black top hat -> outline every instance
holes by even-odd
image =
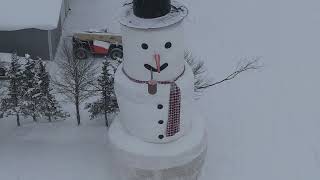
[[[159,17],[163,16],[167,14],[171,11],[171,0],[133,0],[133,11],[136,16],[142,18],[146,19],[150,19]]]

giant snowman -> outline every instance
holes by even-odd
[[[192,70],[185,60],[184,55],[185,48],[183,30],[183,20],[188,14],[188,9],[179,2],[167,0],[133,0],[133,2],[124,6],[120,19],[124,53],[124,62],[118,67],[115,77],[115,89],[120,111],[119,115],[111,126],[108,134],[111,151],[113,172],[117,180],[196,180],[199,176],[205,158],[207,143],[205,128],[202,117],[196,113],[193,101],[194,95],[194,76]]]

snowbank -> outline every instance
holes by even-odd
[[[0,62],[11,62],[11,54],[7,53],[0,53]]]
[[[0,63],[9,64],[11,62],[11,58],[12,54],[8,53],[0,53]],[[19,61],[22,65],[26,63],[27,61],[28,56],[30,59],[30,55],[26,54],[25,53],[25,57],[19,57]]]
[[[16,0],[2,0],[0,8],[0,31],[10,31],[30,28],[34,28],[44,30],[51,30],[56,28],[59,21],[61,7],[62,5],[62,0],[30,0],[26,1]]]

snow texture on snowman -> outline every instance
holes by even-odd
[[[179,179],[196,179],[200,172],[206,152],[206,135],[204,125],[202,121],[193,110],[194,77],[191,69],[184,59],[184,49],[183,20],[188,14],[188,9],[179,2],[167,0],[134,0],[132,4],[124,6],[123,12],[120,19],[124,51],[124,62],[118,67],[115,77],[115,89],[120,110],[119,116],[112,125],[109,132],[109,137],[115,164],[118,164],[117,170],[122,170],[118,179],[138,179],[164,179],[168,180]]]

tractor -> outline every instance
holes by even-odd
[[[74,34],[72,39],[74,56],[79,59],[86,59],[90,56],[92,55],[96,55],[109,56],[111,59],[115,60],[118,58],[122,58],[123,56],[122,38],[121,35],[111,33],[101,32],[83,32],[79,33]]]

